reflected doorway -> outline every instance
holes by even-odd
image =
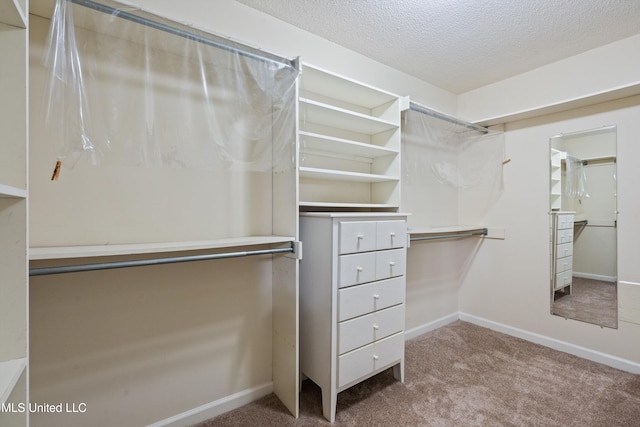
[[[550,140],[551,285],[551,314],[612,328],[617,328],[617,192],[616,159],[616,126],[607,126],[597,129],[554,136]]]

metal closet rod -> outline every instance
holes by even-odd
[[[431,236],[415,237],[411,237],[409,241],[416,241],[435,240],[457,238],[462,238],[478,236],[484,236],[488,235],[488,228],[484,228],[481,230],[468,233],[459,233],[453,232],[449,234],[443,234]]]
[[[68,0],[73,3],[101,12],[152,28],[195,41],[255,59],[284,65],[296,70],[298,69],[297,60],[288,59],[243,45],[241,48],[238,43],[232,42],[224,38],[209,34],[205,37],[192,32],[155,21],[126,11],[89,0]]]
[[[410,103],[410,109],[417,112],[428,115],[432,117],[446,121],[451,123],[456,124],[475,131],[486,134],[490,131],[485,127],[481,126],[455,118],[428,108],[416,103],[412,101]]]
[[[37,276],[91,271],[144,266],[198,261],[224,259],[260,255],[266,255],[295,252],[293,242],[290,247],[259,250],[245,251],[222,253],[159,258],[136,260],[108,262],[74,265],[34,268],[29,270],[29,276]]]

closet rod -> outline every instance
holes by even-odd
[[[410,104],[410,109],[417,112],[439,119],[455,124],[459,125],[472,130],[485,134],[486,134],[490,131],[485,127],[481,126],[461,120],[433,110],[411,101]]]
[[[443,234],[431,236],[415,237],[411,237],[409,241],[419,241],[434,240],[456,238],[462,238],[478,236],[485,236],[488,234],[488,230],[486,228],[482,229],[483,230],[467,233],[459,233]]]
[[[209,34],[205,37],[186,30],[178,28],[165,24],[113,7],[90,0],[68,0],[73,3],[101,12],[108,14],[178,36],[242,55],[251,58],[284,65],[296,70],[298,69],[297,60],[286,59],[263,51],[246,46],[240,47],[238,44],[224,38]],[[123,4],[124,7],[128,6]]]
[[[107,262],[87,264],[35,268],[29,270],[29,276],[37,276],[90,271],[132,267],[156,265],[208,260],[212,260],[260,255],[266,255],[295,252],[293,243],[290,247],[259,250],[197,255],[136,260]]]

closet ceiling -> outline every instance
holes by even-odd
[[[449,91],[459,94],[589,50],[640,33],[640,0],[356,0],[236,0],[244,4]]]

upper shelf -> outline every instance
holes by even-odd
[[[172,242],[137,244],[126,244],[82,246],[40,247],[32,247],[29,251],[29,260],[65,259],[106,256],[114,256],[173,252],[218,249],[236,247],[242,247],[292,242],[296,238],[287,236],[248,236],[244,237],[221,239],[206,241]]]
[[[342,76],[339,76],[311,65],[304,63],[302,73],[304,81],[304,87],[306,91],[322,94],[333,99],[349,102],[353,102],[354,98],[358,100],[358,104],[368,108],[373,109],[381,105],[395,101],[398,96]]]
[[[398,124],[364,114],[355,112],[320,102],[304,98],[299,98],[300,104],[303,109],[301,116],[302,122],[306,121],[327,126],[346,130],[368,135],[371,135],[398,128]]]
[[[16,187],[0,184],[0,198],[27,198],[27,191]]]
[[[24,0],[21,1],[17,0],[0,0],[0,22],[9,25],[25,29],[27,26],[26,4]]]

